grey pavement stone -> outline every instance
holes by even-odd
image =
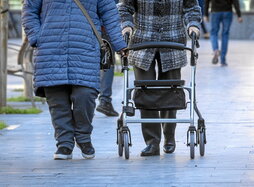
[[[145,158],[139,156],[140,152],[145,146],[139,124],[129,124],[132,135],[133,145],[130,149],[130,159],[126,160],[118,157],[116,141],[116,117],[110,118],[96,112],[93,123],[94,129],[92,138],[96,151],[96,157],[92,160],[83,160],[79,149],[75,148],[73,152],[74,156],[72,160],[64,161],[53,161],[53,154],[56,148],[51,121],[47,105],[38,102],[36,106],[44,111],[37,115],[0,115],[0,120],[4,121],[14,129],[0,131],[0,186],[102,186],[210,186],[254,186],[254,97],[254,64],[253,41],[230,41],[229,48],[228,62],[229,66],[225,68],[210,63],[212,56],[209,41],[202,40],[199,52],[199,60],[197,70],[197,94],[198,106],[206,121],[208,143],[206,147],[206,154],[201,158],[197,147],[194,161],[189,159],[189,149],[186,145],[186,133],[189,125],[183,124],[178,124],[176,132],[177,147],[175,153],[170,155],[164,154],[162,150],[160,156]],[[115,77],[114,85],[113,104],[117,110],[121,112],[121,105],[123,81],[122,77]],[[22,78],[8,76],[8,97],[20,95],[12,90],[17,87],[22,87]],[[17,107],[30,107],[31,103],[8,103]],[[185,67],[183,71],[183,76],[188,82],[189,68]],[[178,111],[178,117],[188,117],[188,111]],[[133,72],[130,72],[130,83],[134,79]]]

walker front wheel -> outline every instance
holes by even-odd
[[[123,132],[122,134],[119,130],[118,135],[118,153],[121,158],[123,155]]]
[[[195,158],[195,136],[194,132],[190,132],[190,158],[193,159]]]
[[[205,152],[205,130],[203,129],[202,128],[199,132],[199,145],[200,155],[203,156],[204,156]]]
[[[126,131],[124,134],[123,132],[124,145],[125,159],[129,159],[129,139],[128,134]]]

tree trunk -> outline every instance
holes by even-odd
[[[2,107],[6,106],[7,88],[7,61],[8,35],[8,7],[8,0],[0,0],[0,107]]]

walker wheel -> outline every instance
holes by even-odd
[[[193,159],[195,158],[195,136],[194,132],[190,132],[190,158]]]
[[[123,155],[123,132],[122,134],[119,130],[118,133],[118,153],[121,158]]]
[[[203,156],[204,156],[205,152],[205,130],[203,129],[202,128],[199,132],[199,145],[200,155]]]
[[[126,132],[123,133],[124,143],[124,147],[125,155],[125,159],[129,159],[129,140],[128,133]]]

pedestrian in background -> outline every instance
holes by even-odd
[[[35,56],[35,65],[34,82],[35,92],[37,96],[45,96],[48,104],[55,132],[57,150],[54,155],[54,159],[71,159],[75,142],[80,149],[84,158],[93,158],[95,155],[95,151],[91,142],[91,134],[93,129],[92,122],[96,103],[95,102],[99,92],[100,82],[100,46],[89,23],[80,10],[74,1],[62,1],[56,0],[52,1],[40,0],[25,0],[22,12],[22,22],[27,36],[31,46],[36,47]],[[115,51],[119,51],[123,54],[126,46],[121,33],[118,11],[115,4],[112,0],[81,0],[81,2],[86,9],[98,30],[101,31],[101,22],[105,27]]]
[[[249,6],[251,11],[253,11],[254,9],[254,0],[250,0],[250,2]]]
[[[200,8],[201,6],[202,17],[201,28],[203,32],[203,35],[204,39],[209,39],[210,37],[210,35],[206,27],[206,23],[205,23],[203,18],[204,14],[204,0],[198,0],[199,4]]]
[[[216,65],[219,61],[219,57],[220,55],[220,60],[221,66],[228,66],[227,62],[226,57],[228,49],[228,44],[230,32],[231,22],[232,24],[233,16],[232,7],[234,6],[235,9],[238,17],[238,21],[240,24],[243,20],[241,16],[240,6],[239,4],[239,0],[205,0],[205,21],[209,22],[209,9],[211,4],[211,26],[210,37],[214,54],[213,55],[212,63]],[[221,50],[219,50],[218,37],[218,33],[220,29],[220,26],[222,26],[221,45]]]
[[[189,34],[195,32],[198,37],[199,35],[199,28],[201,20],[201,13],[200,8],[196,0],[186,0],[176,1],[170,0],[166,1],[150,0],[119,0],[118,8],[122,22],[123,34],[130,33],[131,35],[130,43],[132,44],[153,41],[166,41],[186,44],[186,26]],[[181,68],[187,64],[186,52],[181,50],[163,49],[143,49],[145,50],[130,51],[128,59],[130,64],[134,66],[135,80],[155,80],[158,76],[158,79],[181,79]],[[162,125],[164,137],[164,144],[163,149],[165,153],[173,153],[176,147],[175,138],[175,132],[176,124],[168,123],[159,124],[155,123],[142,123],[142,131],[145,142],[147,146],[141,153],[141,156],[151,156],[160,154],[161,126]],[[141,118],[176,118],[176,110],[161,111],[141,110]],[[155,71],[158,67],[158,72]]]
[[[97,111],[102,113],[106,115],[107,116],[117,116],[119,115],[117,111],[116,112],[112,104],[112,88],[114,76],[114,66],[113,66],[109,69],[105,70],[101,70],[100,75],[100,87],[99,104],[96,109]],[[109,38],[105,30],[106,29],[102,29],[102,37],[108,40]],[[119,0],[115,0],[116,5],[118,1]],[[115,60],[115,54],[113,57],[113,60]]]

